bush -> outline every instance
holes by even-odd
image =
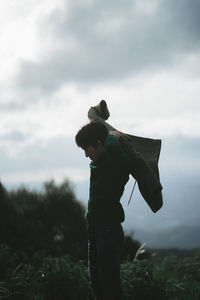
[[[68,255],[58,258],[49,256],[45,256],[44,252],[38,252],[33,255],[32,259],[29,264],[25,263],[19,264],[17,268],[14,269],[10,266],[5,275],[4,281],[0,282],[0,299],[19,300],[41,300],[45,299],[52,300],[64,300],[68,299],[75,300],[87,300],[92,299],[90,286],[87,269],[82,261],[75,261]]]
[[[165,299],[164,295],[164,291],[163,287],[159,285],[157,281],[154,280],[154,276],[155,266],[148,260],[141,260],[143,261],[137,260],[139,261],[130,262],[123,264],[121,268],[121,272],[122,288],[127,300],[144,300],[149,299],[160,300]]]
[[[157,267],[154,276],[154,278],[159,284],[164,286],[165,290],[166,299],[175,300],[181,299],[184,300],[198,300],[200,297],[200,284],[199,286],[200,276],[199,272],[200,266],[200,255],[197,255],[193,258],[188,258],[181,260],[174,257],[168,257],[163,260]]]
[[[200,255],[195,256],[197,257],[180,260],[175,257],[167,257],[162,262],[157,264],[147,260],[129,262],[122,265],[122,287],[127,300],[144,300],[148,299],[159,300],[200,300],[200,275],[199,271],[200,267]]]

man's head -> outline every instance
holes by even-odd
[[[96,161],[100,158],[104,151],[104,146],[105,140],[108,134],[108,130],[104,124],[97,122],[92,122],[87,124],[80,129],[76,135],[75,139],[78,146],[82,148],[85,152],[86,157],[89,157],[92,161]]]

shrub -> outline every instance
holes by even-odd
[[[85,225],[84,208],[82,204],[77,200],[70,182],[67,179],[57,186],[53,180],[44,184],[44,188],[42,192],[30,191],[24,187],[11,191],[7,191],[0,182],[0,233],[1,241],[17,251],[19,253],[23,252],[30,257],[37,251],[44,250],[50,255],[55,256],[62,256],[66,253],[70,254],[79,259],[86,260],[87,254],[87,234]]]
[[[160,300],[165,299],[163,287],[158,285],[157,281],[154,280],[154,276],[155,266],[148,260],[143,260],[141,261],[128,262],[122,265],[121,270],[122,288],[127,300],[143,300],[149,299]]]
[[[59,258],[47,256],[43,253],[38,252],[33,257],[29,264],[25,263],[26,264],[21,263],[16,269],[9,269],[3,282],[0,283],[0,290],[1,292],[0,299],[19,300],[41,300],[45,299],[52,300],[64,300],[68,299],[73,300],[87,300],[92,299],[90,286],[87,269],[82,261],[74,261],[70,256],[66,255]]]

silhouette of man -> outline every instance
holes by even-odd
[[[120,251],[123,243],[124,237],[123,229],[121,224],[124,220],[124,211],[120,203],[120,199],[123,193],[125,185],[129,179],[131,160],[127,153],[122,150],[119,140],[120,133],[115,131],[109,131],[104,124],[92,121],[81,128],[78,132],[75,139],[78,146],[82,148],[85,152],[85,156],[91,159],[90,168],[91,173],[90,178],[90,182],[89,199],[86,214],[86,219],[88,223],[88,262],[92,288],[94,295],[97,300],[119,300],[123,299],[120,284]]]

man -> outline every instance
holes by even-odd
[[[131,162],[130,158],[122,149],[118,140],[119,133],[115,131],[109,132],[104,124],[97,122],[91,122],[80,129],[76,136],[76,144],[85,151],[85,156],[91,158],[90,168],[91,172],[90,181],[90,189],[88,205],[86,215],[86,219],[88,223],[88,232],[89,242],[88,249],[89,269],[93,292],[97,300],[116,300],[122,299],[122,295],[120,285],[120,251],[124,237],[123,230],[121,224],[124,220],[124,212],[120,203],[120,199],[123,193],[126,184],[129,178]]]

